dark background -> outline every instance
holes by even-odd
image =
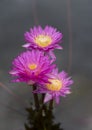
[[[26,84],[20,83],[11,83],[11,78],[8,73],[10,69],[12,60],[21,52],[24,50],[21,46],[24,44],[24,32],[28,30],[35,25],[39,24],[43,27],[46,25],[50,25],[55,27],[63,33],[63,41],[62,45],[64,49],[63,51],[57,50],[55,52],[57,56],[57,64],[60,71],[63,69],[71,75],[74,81],[74,85],[72,87],[72,94],[65,98],[61,98],[60,104],[56,106],[54,111],[57,122],[61,122],[64,130],[92,130],[92,57],[92,0],[0,0],[0,130],[24,130],[23,124],[26,120],[27,116],[26,117],[25,107],[29,106],[29,103],[32,98],[31,89]]]

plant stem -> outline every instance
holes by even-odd
[[[39,103],[38,94],[37,93],[33,93],[35,105],[35,108],[38,110],[40,108]],[[37,87],[34,83],[33,87],[33,91],[36,90]]]
[[[44,110],[46,116],[47,107],[44,103],[45,94],[42,94],[42,99],[41,97],[42,105],[42,112]]]
[[[42,94],[42,103],[43,105],[44,101],[45,94]]]
[[[53,108],[53,99],[52,99],[49,104],[49,110],[52,110]]]

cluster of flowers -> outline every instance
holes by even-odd
[[[37,88],[34,92],[37,93],[44,93],[45,95],[44,102],[47,102],[52,99],[55,99],[56,103],[59,103],[60,97],[61,96],[66,96],[66,95],[71,93],[70,90],[70,85],[74,84],[73,83],[73,79],[72,81],[70,76],[69,78],[67,72],[61,71],[59,74],[58,69],[54,63],[54,62],[56,59],[56,58],[53,51],[55,50],[53,49],[62,49],[62,47],[58,45],[62,40],[62,33],[60,33],[57,29],[50,26],[46,26],[43,30],[41,26],[39,26],[37,27],[31,28],[30,31],[25,33],[24,35],[26,43],[26,44],[22,46],[26,48],[26,51],[21,54],[16,58],[14,60],[12,63],[13,66],[11,72],[10,70],[10,74],[14,77],[13,81],[16,82],[25,82],[30,85],[32,85],[36,84]]]

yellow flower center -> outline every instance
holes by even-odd
[[[45,86],[49,89],[47,90],[55,91],[59,91],[62,87],[63,86],[61,81],[57,79],[50,79],[49,81],[52,83],[49,83]]]
[[[38,35],[35,39],[36,44],[40,46],[41,47],[45,47],[51,44],[52,40],[50,36],[44,35]]]
[[[28,65],[29,69],[34,70],[37,68],[37,65],[33,63],[34,64],[30,64]]]

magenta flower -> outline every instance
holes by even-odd
[[[51,61],[48,56],[44,55],[44,52],[42,52],[37,50],[33,50],[31,51],[27,51],[21,54],[21,55],[14,59],[13,63],[12,64],[13,66],[11,71],[10,72],[11,75],[15,77],[17,77],[12,81],[17,82],[25,82],[29,84],[40,83],[47,83],[48,81],[48,74],[51,73],[51,72],[55,66],[56,65],[51,65]]]
[[[61,34],[58,30],[57,32],[57,29],[50,26],[46,26],[43,30],[41,26],[39,26],[37,27],[32,28],[31,27],[30,32],[26,32],[24,35],[25,37],[25,41],[28,42],[24,45],[22,46],[26,48],[37,49],[46,51],[53,50],[56,48],[57,49],[62,49],[62,47],[58,45],[61,41],[62,37],[62,32]]]
[[[44,101],[44,102],[48,102],[49,100],[54,99],[56,100],[56,103],[59,103],[60,97],[61,96],[65,97],[66,95],[71,93],[70,90],[70,85],[74,84],[73,83],[73,80],[71,80],[71,77],[68,77],[67,73],[63,71],[59,73],[58,74],[58,69],[54,69],[51,75],[50,76],[50,80],[49,78],[50,83],[46,83],[43,87],[41,86],[38,88],[39,89],[34,92],[39,93],[46,93],[46,95]]]

